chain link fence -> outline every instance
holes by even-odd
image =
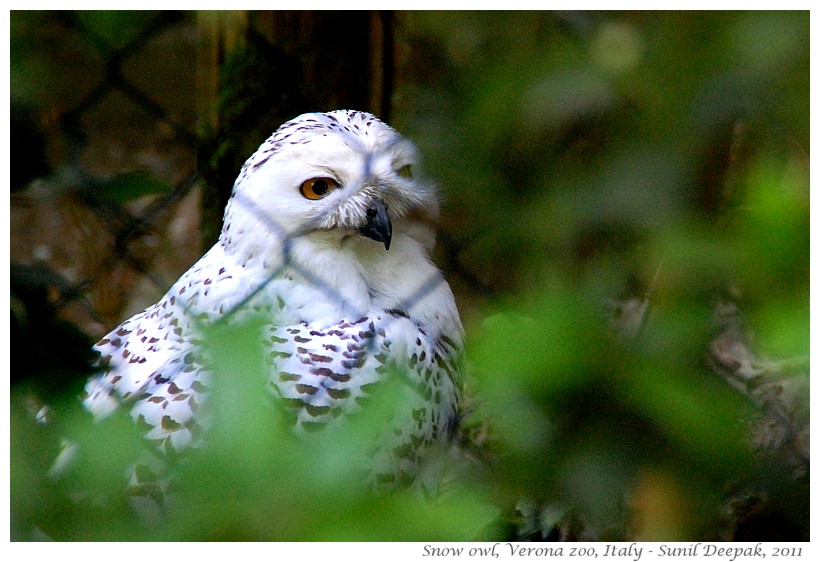
[[[202,189],[196,171],[196,114],[192,103],[196,52],[196,23],[192,16],[178,13],[116,15],[130,20],[126,26],[115,17],[100,13],[30,12],[13,14],[12,116],[12,169],[19,171],[11,195],[11,247],[13,294],[34,286],[44,292],[55,315],[73,322],[91,338],[97,337],[127,315],[151,303],[200,252],[199,203]]]
[[[380,91],[389,99],[392,54],[390,14],[269,13],[101,12],[14,12],[12,19],[12,155],[11,236],[12,288],[19,326],[29,325],[28,307],[46,308],[57,318],[70,321],[93,341],[127,317],[150,305],[214,242],[221,226],[222,212],[241,164],[278,125],[300,112],[341,107],[389,109]],[[333,52],[340,39],[312,42],[334,24],[347,24],[362,37]],[[353,64],[361,64],[355,75],[323,95],[315,95],[312,83],[340,77]]]

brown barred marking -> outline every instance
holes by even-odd
[[[347,382],[351,378],[349,374],[343,374],[337,373],[328,368],[321,367],[323,368],[311,368],[310,371],[313,374],[321,376],[325,376],[337,382]]]
[[[360,390],[365,393],[367,394],[375,392],[375,391],[380,384],[381,383],[375,382],[371,383],[369,383],[361,385]]]
[[[194,380],[191,385],[191,389],[195,391],[195,392],[202,393],[208,392],[208,387],[204,384],[197,380]]]
[[[348,346],[348,351],[343,352],[342,354],[345,358],[352,359],[359,359],[367,357],[367,352],[360,347],[351,343]]]
[[[314,417],[320,417],[330,412],[331,409],[330,406],[314,406],[306,403],[305,407],[305,411],[310,415]]]
[[[161,428],[167,431],[175,431],[181,429],[182,425],[166,414],[161,420]]]
[[[282,398],[281,400],[283,404],[289,408],[296,409],[300,409],[305,405],[300,399],[294,398]]]
[[[404,443],[401,445],[393,448],[393,453],[396,457],[403,458],[409,458],[412,454],[413,450],[409,443]]]
[[[321,422],[313,422],[304,420],[300,423],[303,429],[308,432],[316,432],[320,431],[324,428],[326,424]]]
[[[314,395],[319,389],[313,386],[299,383],[301,384],[295,384],[295,388],[298,393],[303,394]]]
[[[339,400],[343,400],[349,397],[351,393],[349,389],[339,389],[331,387],[327,387],[326,390],[328,394],[334,399]]]
[[[149,482],[155,482],[158,478],[157,474],[150,470],[149,468],[142,464],[135,465],[134,473],[137,481],[142,483]]]
[[[366,363],[366,358],[362,357],[362,358],[354,360],[342,360],[341,363],[344,368],[349,370],[354,369],[361,368]]]
[[[395,482],[397,478],[397,475],[393,473],[381,473],[376,475],[376,482],[379,484],[390,484]]]

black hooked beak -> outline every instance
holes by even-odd
[[[376,199],[371,207],[367,209],[367,222],[357,230],[362,235],[384,244],[385,250],[389,250],[392,234],[392,224],[387,210],[387,206],[382,199]]]

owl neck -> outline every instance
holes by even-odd
[[[261,281],[270,285],[263,291],[268,299],[282,298],[294,314],[293,321],[320,321],[337,322],[342,319],[353,320],[387,310],[399,311],[420,324],[449,333],[461,330],[452,294],[441,274],[429,259],[428,247],[432,245],[431,240],[409,235],[414,230],[402,228],[395,233],[390,250],[385,250],[383,244],[355,234],[344,234],[332,231],[317,231],[282,242],[265,230],[245,229],[241,245],[229,243],[230,237],[219,240],[225,256],[235,263],[257,284]],[[255,236],[259,231],[266,232],[266,236]]]
[[[418,324],[425,326],[429,336],[435,338],[442,332],[459,339],[462,329],[452,293],[441,273],[430,260],[428,247],[432,246],[432,234],[421,239],[406,233],[415,231],[400,226],[389,251],[385,251],[381,246],[361,238],[351,241],[361,273],[366,282],[372,308],[380,311],[389,310],[402,313]]]

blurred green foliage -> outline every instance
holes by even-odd
[[[136,172],[134,173],[127,173],[118,175],[103,182],[99,187],[108,197],[120,203],[125,203],[146,195],[162,193],[169,193],[172,187],[162,181],[157,179],[146,173]]]
[[[751,403],[706,366],[709,343],[719,333],[715,307],[725,298],[737,302],[758,353],[769,359],[809,356],[809,71],[808,14],[792,12],[608,13],[467,13],[414,13],[406,16],[410,78],[397,103],[407,132],[422,146],[432,175],[445,186],[445,235],[456,260],[447,262],[457,293],[467,292],[468,355],[480,399],[496,426],[497,466],[490,481],[503,497],[535,496],[575,510],[597,532],[592,538],[636,536],[660,540],[734,536],[720,515],[731,484],[757,482],[771,466],[749,451],[746,421],[753,415]],[[680,498],[641,529],[628,528],[629,514],[623,495],[640,498],[648,483],[664,482],[654,496]],[[649,303],[636,337],[619,337],[605,323],[607,302],[628,303],[630,298]],[[790,483],[804,495],[799,505],[767,530],[775,537],[808,538],[808,483]],[[478,297],[462,279],[480,280],[487,296]],[[632,523],[647,506],[636,502]]]
[[[33,527],[56,539],[309,540],[457,540],[509,538],[516,504],[526,498],[584,523],[585,538],[667,540],[742,538],[808,540],[808,476],[795,479],[783,467],[750,448],[747,421],[755,415],[755,404],[719,377],[706,363],[709,345],[718,332],[714,308],[726,298],[737,304],[760,356],[774,360],[809,356],[809,12],[522,12],[397,13],[397,44],[402,56],[395,96],[395,126],[416,140],[445,196],[439,260],[456,291],[467,329],[471,406],[464,423],[484,468],[465,472],[436,503],[423,502],[408,492],[373,498],[356,486],[354,451],[379,429],[378,408],[342,433],[319,434],[311,441],[294,440],[256,391],[261,362],[242,331],[219,332],[212,342],[218,372],[232,372],[231,392],[215,393],[214,415],[222,421],[199,461],[180,467],[184,477],[168,524],[137,519],[113,483],[135,453],[126,419],[90,426],[72,406],[57,405],[52,426],[34,423],[25,409],[27,393],[16,387],[12,396],[12,537],[29,540]],[[726,501],[737,492],[766,498],[764,525],[744,536],[726,516]],[[59,435],[69,435],[85,453],[70,475],[56,481],[45,476]],[[633,334],[611,327],[613,303],[649,300]]]

